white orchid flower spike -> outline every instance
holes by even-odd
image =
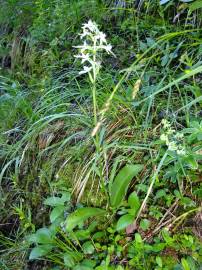
[[[112,52],[112,48],[111,44],[108,44],[106,38],[106,34],[105,34],[99,30],[97,24],[90,20],[87,23],[83,24],[82,28],[83,32],[80,35],[81,40],[83,40],[83,44],[78,46],[75,46],[75,48],[79,49],[79,54],[74,56],[76,57],[75,58],[81,59],[81,63],[86,65],[83,66],[83,70],[80,71],[79,74],[80,75],[87,73],[89,74],[90,79],[92,83],[95,83],[97,74],[98,74],[101,66],[101,62],[100,60],[101,56],[101,52],[104,51],[108,53],[108,54],[112,54],[114,55]]]

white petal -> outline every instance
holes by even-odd
[[[82,71],[79,72],[79,75],[87,73],[91,71],[92,69],[92,67],[84,66]]]
[[[98,28],[97,24],[96,23],[91,21],[90,19],[88,22],[88,23],[83,24],[83,28],[82,26],[84,34],[86,30],[87,32],[87,29],[91,31],[91,32],[95,32],[99,31]]]
[[[103,43],[107,43],[106,39],[106,35],[102,32],[100,32],[100,42]]]

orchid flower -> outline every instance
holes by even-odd
[[[93,84],[94,82],[95,84],[97,73],[98,75],[101,65],[100,59],[101,57],[101,52],[104,51],[108,53],[109,54],[113,54],[112,52],[112,48],[111,44],[108,44],[106,38],[106,34],[105,34],[99,30],[97,24],[90,20],[87,23],[83,24],[82,28],[83,32],[80,35],[81,40],[83,40],[83,44],[81,45],[75,46],[75,48],[79,49],[79,54],[74,56],[76,57],[75,58],[81,59],[81,64],[85,64],[83,67],[83,70],[79,72],[79,76],[80,75],[87,73],[89,74],[89,77]],[[88,65],[87,67],[86,63],[86,61]]]
[[[165,142],[166,146],[167,146],[169,151],[175,152],[179,155],[184,156],[182,155],[186,155],[186,151],[182,143],[183,139],[183,134],[180,133],[175,131],[171,126],[170,122],[165,119],[163,119],[161,123],[162,123],[164,131],[164,132],[160,137],[161,141]]]

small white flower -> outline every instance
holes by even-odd
[[[162,122],[164,130],[164,132],[160,137],[161,140],[164,141],[168,148],[168,150],[176,152],[176,154],[181,155],[186,155],[186,153],[185,149],[182,144],[182,141],[184,136],[182,133],[176,132],[176,130],[172,128],[170,123],[165,119],[163,119]]]
[[[94,22],[91,21],[93,20],[89,20],[88,23],[84,23],[82,28],[86,29],[84,28],[86,28],[93,32],[98,30],[98,27],[96,23]]]
[[[175,132],[175,130],[170,127],[170,128],[167,129],[167,134],[170,135],[174,134]]]
[[[86,74],[84,73],[89,73],[92,69],[92,67],[84,66],[82,71],[79,72],[79,75]]]
[[[167,129],[165,128],[170,128],[171,125],[170,122],[165,119],[163,119],[161,123],[162,123],[164,128]]]
[[[90,34],[88,31],[84,31],[82,32],[84,33],[80,34],[80,38],[82,39]]]
[[[168,141],[168,136],[166,134],[162,134],[160,137],[161,140],[165,142],[167,143],[165,144],[167,144],[169,140]]]
[[[106,38],[106,34],[102,33],[104,32],[99,32],[99,34],[98,34],[94,37],[98,40],[100,40],[100,44],[103,45],[101,44],[106,44],[107,43]]]
[[[80,49],[80,50],[82,53],[88,50],[92,50],[92,47],[87,44],[85,40],[84,44],[76,46],[73,47],[76,48]]]
[[[89,75],[90,79],[95,81],[96,79],[97,74],[98,74],[101,67],[101,63],[100,61],[101,57],[101,53],[100,52],[104,50],[105,51],[109,54],[109,53],[113,54],[112,52],[112,48],[111,44],[108,44],[106,39],[106,35],[98,29],[98,27],[96,23],[89,20],[88,23],[83,24],[82,28],[83,30],[82,34],[80,34],[81,39],[84,39],[83,44],[78,46],[73,46],[78,49],[79,49],[80,54],[74,56],[77,58],[81,59],[81,63],[83,64],[87,62],[91,65],[89,66],[84,66],[82,71],[79,72],[79,74],[89,73]]]
[[[81,62],[82,64],[87,61],[90,62],[91,61],[89,53],[86,54],[82,53],[80,55],[76,55],[73,57],[78,58],[82,59],[81,60]]]
[[[168,150],[173,151],[179,150],[178,149],[178,148],[175,142],[174,141],[170,141],[167,146],[168,146]]]
[[[177,132],[175,136],[175,138],[179,140],[183,139],[184,135],[181,133]]]
[[[179,149],[176,151],[178,155],[182,155],[182,156],[186,155],[186,153],[185,149],[181,148],[182,149]]]
[[[112,49],[112,48],[111,44],[109,44],[105,46],[102,46],[105,51],[106,49],[106,51],[108,54],[113,52],[111,51]]]

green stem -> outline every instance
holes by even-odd
[[[97,125],[97,108],[96,91],[96,81],[97,77],[96,66],[95,62],[96,64],[96,41],[94,41],[94,45],[93,58],[93,71],[92,82],[93,86],[92,90],[93,100],[93,106],[94,122],[94,127],[98,126]],[[97,151],[99,152],[100,151],[99,142],[99,137],[97,132],[95,138],[95,143]]]
[[[93,103],[94,119],[94,126],[98,125],[97,124],[97,107],[96,92],[96,64],[95,66],[96,60],[96,41],[94,41],[94,45],[93,60],[93,87],[92,91],[93,97]]]
[[[97,124],[97,108],[96,93],[96,85],[94,81],[92,90],[93,98],[93,106],[94,120],[94,126],[98,125]]]

